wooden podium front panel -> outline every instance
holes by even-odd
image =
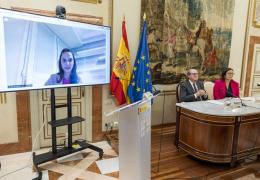
[[[226,126],[214,124],[208,124],[203,122],[197,121],[188,117],[182,116],[182,118],[180,124],[181,131],[180,132],[180,141],[192,147],[196,150],[201,152],[219,155],[230,155],[231,153],[234,128],[232,125],[226,125]]]
[[[260,154],[260,113],[251,114],[242,116],[218,116],[210,115],[199,113],[183,108],[177,108],[178,116],[176,126],[176,146],[182,149],[191,155],[200,159],[212,162],[223,163],[230,163],[233,165],[238,160],[247,158],[247,157]]]
[[[256,114],[254,115],[246,116],[241,118],[241,122],[239,130],[238,143],[238,148],[237,152],[240,153],[244,153],[249,150],[256,151],[257,151],[257,148],[260,149],[260,114]]]
[[[233,136],[234,132],[234,118],[229,118],[228,117],[226,121],[223,117],[218,117],[205,115],[197,113],[188,110],[184,110],[180,115],[179,138],[180,147],[184,148],[184,150],[188,151],[198,158],[210,161],[217,162],[230,162],[231,158],[230,157],[232,153]]]

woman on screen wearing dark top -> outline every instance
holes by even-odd
[[[65,48],[61,51],[60,55],[58,65],[59,63],[59,72],[51,75],[50,77],[45,84],[46,85],[50,85],[67,84],[74,84],[81,83],[81,79],[80,78],[77,74],[77,67],[74,55],[70,49]]]
[[[224,70],[221,75],[221,79],[220,80],[216,80],[214,85],[213,92],[214,99],[222,99],[226,97],[239,97],[239,83],[233,80],[233,78],[234,72],[232,68],[228,68]]]

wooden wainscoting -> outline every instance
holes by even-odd
[[[99,141],[104,139],[104,134],[102,131],[102,87],[101,85],[97,85],[92,87],[92,123],[92,141]]]

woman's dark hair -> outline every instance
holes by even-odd
[[[60,79],[58,79],[58,83],[59,83],[63,80],[64,76],[64,71],[61,64],[61,60],[62,54],[66,52],[70,52],[72,54],[74,63],[73,67],[70,74],[70,84],[72,84],[79,83],[79,79],[76,71],[77,69],[77,67],[75,59],[73,52],[69,49],[68,48],[64,48],[64,50],[63,48],[60,54],[59,60],[58,64],[59,62],[59,70],[58,74],[60,77]]]
[[[221,79],[224,80],[226,75],[228,71],[232,70],[233,72],[233,69],[231,68],[227,68],[223,70],[221,74]]]

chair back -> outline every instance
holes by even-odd
[[[176,99],[177,103],[180,103],[181,102],[180,97],[180,87],[181,83],[179,83],[178,85],[177,83],[176,90]]]
[[[214,83],[210,81],[205,81],[204,83],[204,87],[208,95],[208,99],[211,100],[215,99],[214,98],[213,93]]]

